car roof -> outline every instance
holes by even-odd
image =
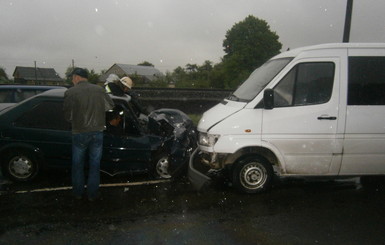
[[[60,89],[60,87],[56,89],[51,89],[39,94],[33,97],[42,97],[46,96],[53,97],[64,97],[64,94],[66,90],[67,92],[67,88],[61,87]]]
[[[48,90],[33,97],[64,97],[64,94],[66,90],[67,92],[67,88],[62,87],[62,88]],[[129,102],[131,98],[129,95],[125,96],[117,96],[110,94],[108,95],[114,100],[122,100],[128,102]]]

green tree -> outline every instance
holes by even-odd
[[[65,81],[68,85],[72,85],[72,79],[71,74],[74,68],[72,66],[68,66],[70,67],[67,67],[65,74]]]
[[[191,73],[193,73],[197,71],[198,69],[198,65],[194,64],[187,64],[186,66],[186,70]]]
[[[212,71],[213,67],[213,62],[212,62],[208,60],[207,60],[202,64],[203,65],[198,67],[198,71],[205,73],[208,73]]]
[[[209,88],[210,83],[209,81],[210,73],[212,70],[212,61],[205,61],[201,66],[194,64],[188,64],[183,68],[179,66],[174,71],[171,75],[173,81],[176,87],[181,88]]]
[[[251,15],[250,15],[242,21],[234,25],[231,29],[227,31],[223,45],[224,51],[226,53],[222,60],[222,65],[217,68],[216,73],[224,72],[226,74],[217,74],[218,77],[225,75],[226,79],[221,87],[234,89],[255,69],[260,66],[270,58],[280,52],[282,45],[279,41],[279,37],[276,33],[271,31],[269,26],[266,21],[257,18]],[[220,86],[217,81],[213,81],[213,86]]]
[[[93,68],[92,70],[91,68],[91,71],[88,71],[88,69],[86,69],[88,72],[88,80],[90,83],[97,84],[99,81],[100,74],[96,73]]]
[[[226,74],[223,63],[219,63],[214,66],[212,71],[210,73],[210,87],[215,88],[223,89],[228,87],[225,74]]]

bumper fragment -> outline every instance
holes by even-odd
[[[194,167],[195,159],[198,151],[199,151],[198,147],[192,154],[189,161],[188,176],[188,178],[190,182],[195,190],[200,190],[207,186],[211,184],[212,180],[212,179]]]

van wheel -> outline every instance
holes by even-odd
[[[8,155],[3,163],[3,170],[6,175],[11,179],[18,182],[26,182],[31,180],[35,178],[39,171],[39,166],[36,159],[33,155],[26,151],[13,151]]]
[[[251,156],[253,157],[248,157],[238,162],[235,166],[233,172],[233,183],[236,188],[240,191],[246,193],[259,193],[265,191],[271,187],[272,182],[274,173],[271,165],[268,161],[261,157],[257,156]]]

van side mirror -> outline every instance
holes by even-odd
[[[274,107],[274,90],[272,89],[265,89],[264,92],[263,103],[264,101],[264,109],[269,110],[273,109]]]

